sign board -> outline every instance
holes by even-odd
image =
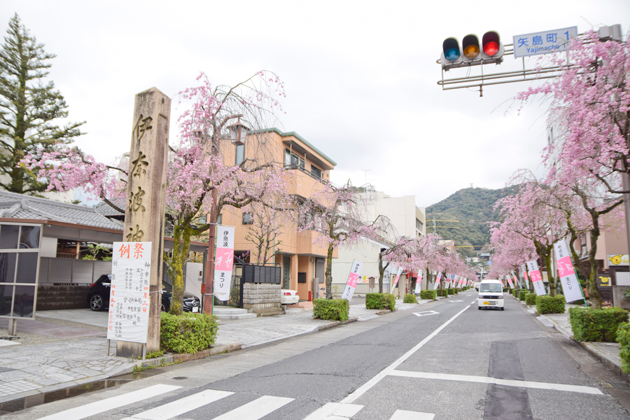
[[[113,242],[111,285],[109,308],[107,338],[136,343],[147,343],[147,334],[149,321],[151,260],[152,242]]]
[[[221,301],[227,301],[230,297],[230,289],[232,277],[232,273],[234,258],[234,227],[224,226],[218,225],[217,227],[215,260],[214,283],[214,295]]]
[[[629,255],[627,254],[618,254],[612,255],[610,254],[606,257],[608,257],[608,262],[609,266],[626,266],[630,265],[629,262]]]
[[[369,277],[369,287],[370,289],[374,289],[375,287],[375,278],[373,277]]]
[[[534,261],[527,262],[527,265],[529,272],[530,277],[534,287],[535,292],[539,296],[546,295],[546,291],[543,283],[541,274],[536,260],[532,260]]]
[[[581,287],[577,278],[575,272],[568,249],[564,240],[561,240],[554,244],[554,248],[557,262],[558,273],[560,278],[566,302],[570,302],[583,299]]]
[[[355,289],[360,275],[363,263],[358,261],[354,260],[351,267],[350,273],[348,278],[347,283],[341,298],[349,301],[350,302],[352,298]]]
[[[514,57],[516,58],[567,51],[570,39],[577,37],[578,33],[577,26],[566,28],[546,31],[521,35],[517,35],[513,37],[514,53]]]

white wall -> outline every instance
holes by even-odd
[[[203,282],[203,263],[197,263],[187,262],[185,268],[185,292],[196,296],[201,299],[201,286]]]

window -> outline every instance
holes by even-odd
[[[291,168],[296,169],[298,168],[304,170],[305,166],[305,162],[304,159],[300,157],[296,154],[292,152],[288,149],[285,149],[285,168]]]
[[[240,165],[244,160],[244,144],[237,144],[235,147],[235,163],[236,165]]]
[[[313,165],[311,165],[311,175],[319,179],[321,179],[322,172],[320,169]]]
[[[243,213],[242,224],[253,224],[253,219],[252,214],[248,212],[245,212]]]
[[[219,214],[217,217],[217,219],[216,224],[221,225],[222,223],[222,214]]]

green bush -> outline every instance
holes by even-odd
[[[198,313],[184,313],[181,315],[172,315],[163,311],[161,314],[160,335],[160,348],[163,350],[178,353],[194,353],[209,348],[215,341],[218,330],[217,318],[206,314]]]
[[[616,339],[620,344],[620,350],[619,355],[622,360],[622,370],[626,373],[630,373],[630,323],[623,323],[618,326]]]
[[[520,290],[518,294],[518,297],[520,301],[525,301],[526,299],[526,297],[529,292],[525,290]]]
[[[526,298],[526,304],[529,305],[535,305],[536,303],[536,299],[537,295],[534,293],[527,293]]]
[[[422,290],[420,295],[421,299],[427,299],[436,300],[437,295],[436,290]]]
[[[448,291],[448,295],[454,295],[455,293],[453,288],[449,288],[447,289]]]
[[[516,298],[518,298],[519,290],[514,289],[513,291],[512,289],[512,295]]]
[[[554,313],[565,313],[565,299],[563,295],[557,295],[554,297],[544,295],[542,296],[537,296],[536,301],[537,311],[539,314]]]
[[[395,299],[393,295],[389,293],[367,293],[366,296],[366,309],[389,309],[393,311],[395,310]]]
[[[605,342],[615,342],[617,335],[617,330],[620,324],[628,322],[628,311],[622,309],[618,307],[608,309],[578,308],[569,308],[569,315],[574,337],[576,341]]]
[[[329,320],[344,321],[348,319],[349,313],[349,302],[345,299],[313,299],[313,317],[325,320]]]
[[[405,294],[404,297],[403,303],[417,303],[417,299],[415,294]]]

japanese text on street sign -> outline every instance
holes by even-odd
[[[149,317],[150,299],[149,290],[151,266],[151,242],[114,242],[113,247],[111,285],[107,338],[117,340],[139,343],[147,343],[147,336]]]
[[[513,37],[514,53],[515,58],[544,54],[567,51],[570,39],[578,36],[577,26],[566,28],[522,35],[517,35]]]
[[[217,228],[217,244],[215,256],[214,287],[214,294],[220,301],[227,301],[230,297],[230,289],[232,277],[232,273],[234,258],[234,234],[235,228],[219,225]]]
[[[554,246],[556,257],[558,270],[565,298],[567,302],[570,302],[583,299],[581,288],[578,280],[575,274],[574,268],[565,242],[564,240],[559,240]]]
[[[541,296],[546,294],[545,288],[543,283],[541,274],[536,260],[532,260],[534,261],[527,262],[527,265],[529,272],[531,280],[534,286],[534,289],[537,295]]]
[[[349,276],[347,282],[346,286],[342,295],[342,299],[346,299],[350,302],[352,298],[358,279],[359,279],[363,263],[358,261],[354,260],[352,264]]]

